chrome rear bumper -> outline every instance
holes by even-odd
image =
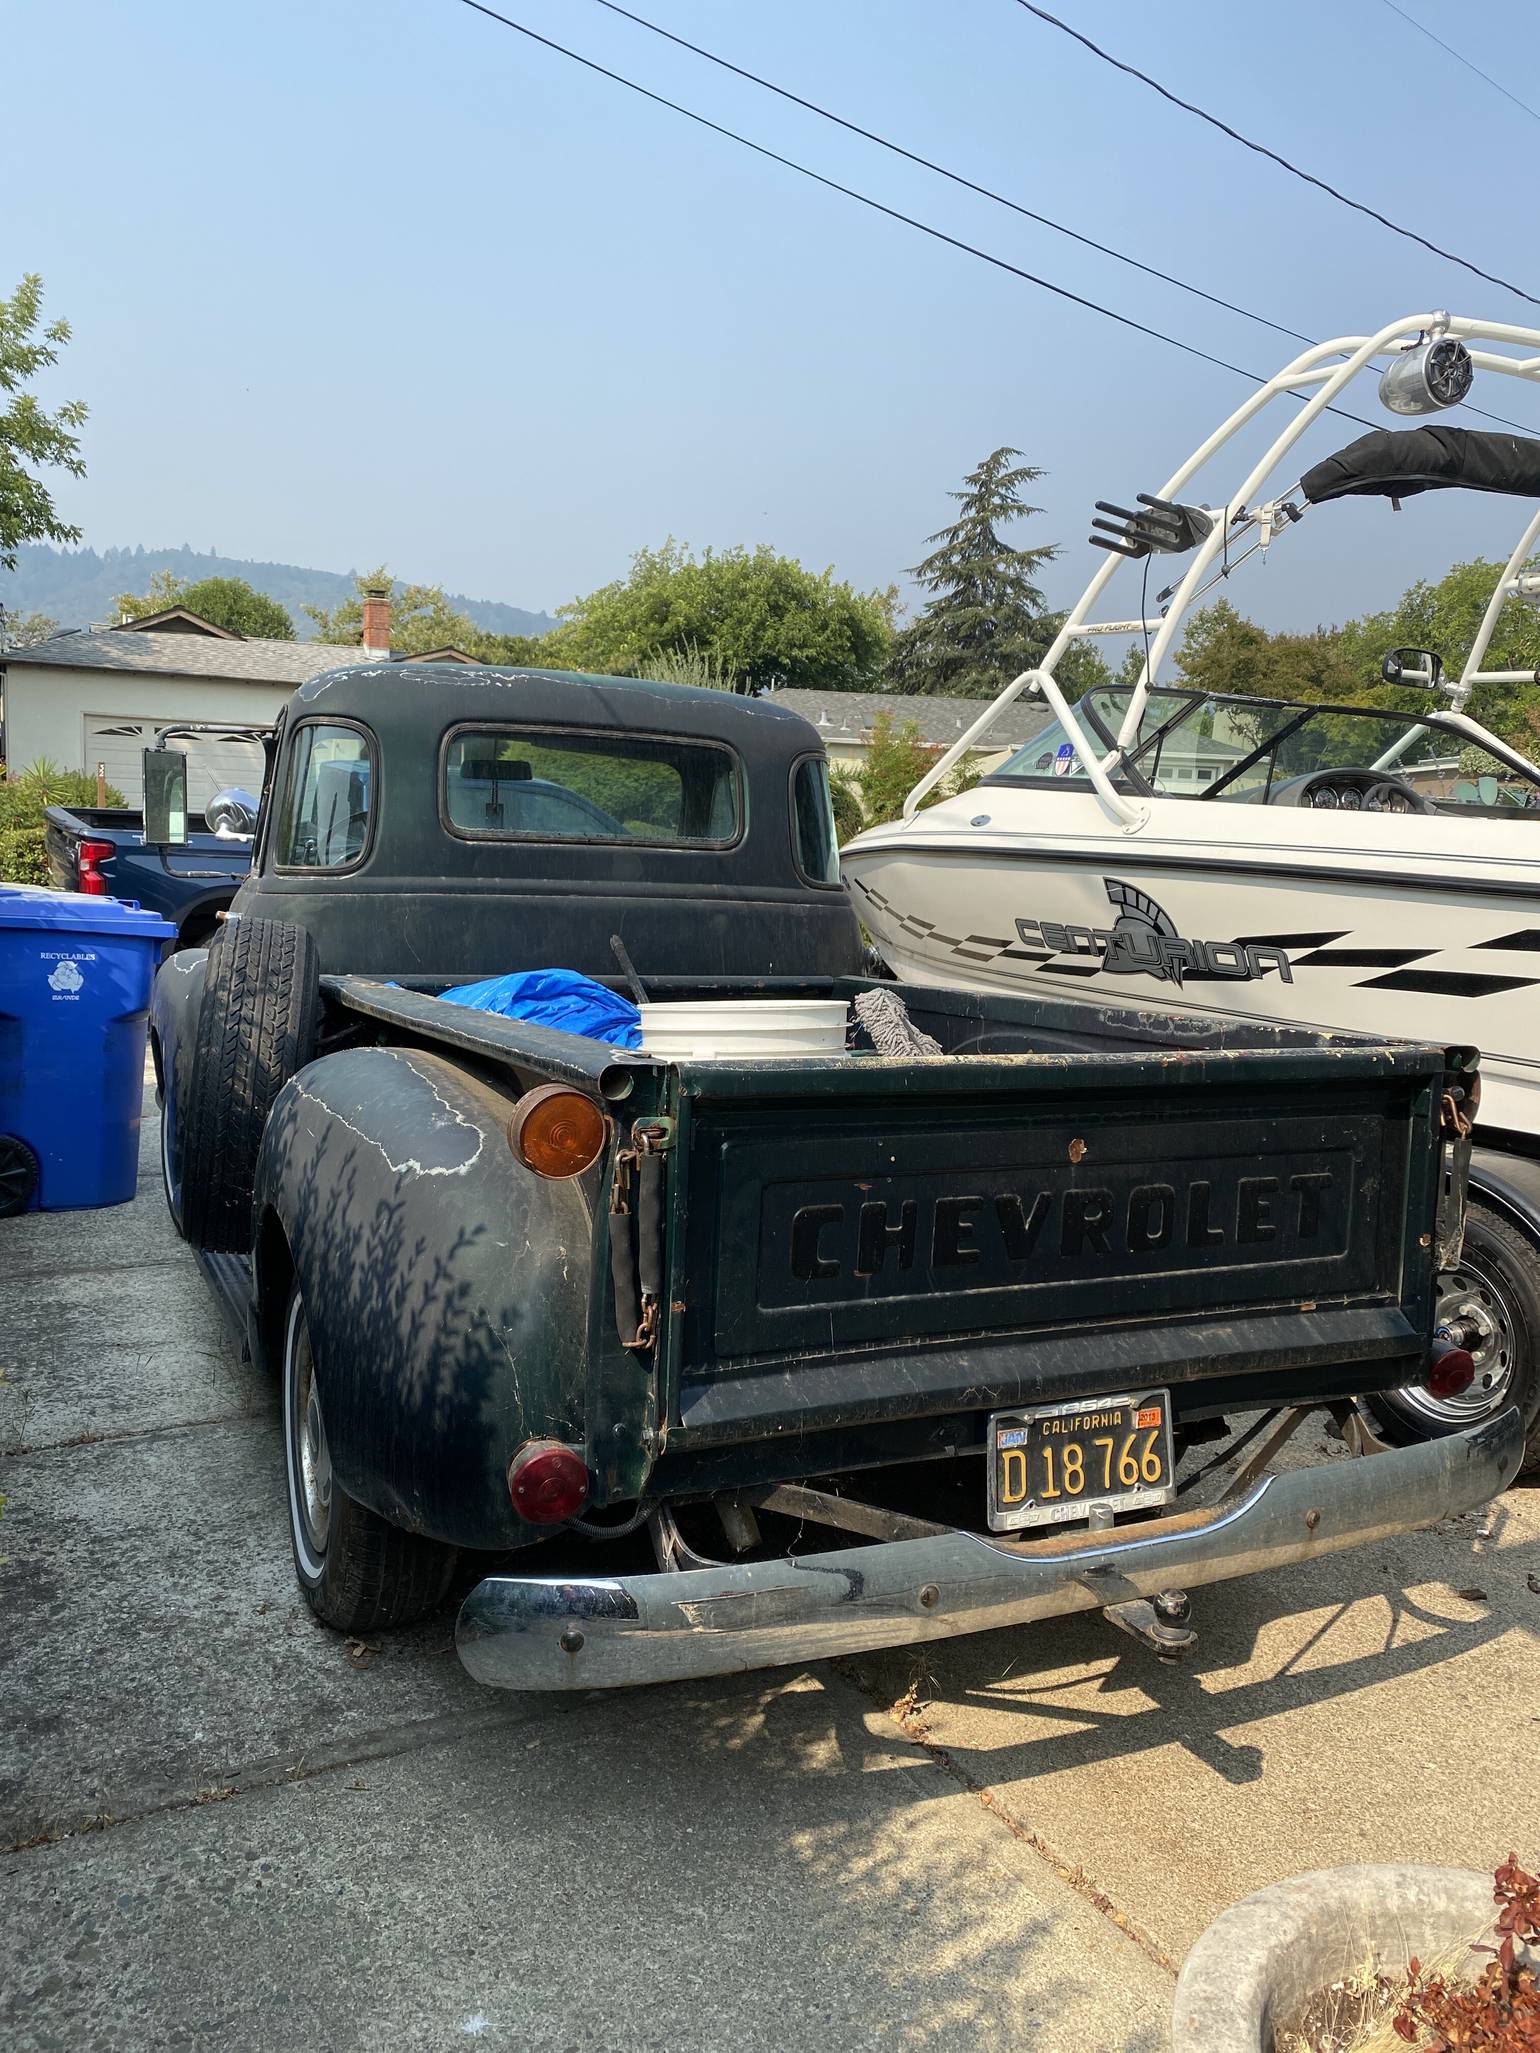
[[[1233,1503],[1102,1533],[1077,1532],[1019,1547],[961,1531],[756,1563],[603,1578],[488,1577],[469,1593],[457,1620],[456,1646],[467,1671],[484,1684],[527,1691],[620,1687],[790,1664],[1008,1626],[1247,1575],[1384,1538],[1486,1502],[1512,1481],[1522,1455],[1520,1413],[1511,1408],[1496,1419],[1439,1441],[1262,1478]]]

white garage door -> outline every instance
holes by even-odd
[[[86,770],[93,774],[98,762],[105,763],[107,782],[123,793],[130,807],[141,808],[143,802],[142,751],[153,744],[158,731],[175,723],[166,718],[85,716]],[[188,811],[200,814],[217,791],[229,786],[240,786],[255,795],[260,793],[264,763],[261,744],[198,736],[174,738],[172,745],[188,755]]]

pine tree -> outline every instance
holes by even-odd
[[[909,572],[931,595],[923,613],[899,633],[889,684],[904,693],[990,697],[1044,653],[1056,625],[1035,577],[1059,552],[1055,545],[1013,549],[1000,533],[1009,523],[1033,517],[1043,509],[1025,503],[1021,491],[1045,474],[1040,468],[1017,461],[1022,452],[1001,446],[966,477],[963,488],[950,494],[962,509],[956,521],[929,537],[933,552]]]

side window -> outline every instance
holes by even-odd
[[[809,881],[822,884],[838,884],[840,880],[838,848],[825,758],[806,758],[795,767],[792,791],[792,826],[797,867]]]
[[[363,734],[354,728],[311,723],[294,730],[284,802],[275,843],[275,858],[279,867],[340,868],[360,860],[367,842],[374,780],[369,745]]]

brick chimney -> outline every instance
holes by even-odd
[[[366,586],[363,598],[362,645],[366,655],[382,659],[388,657],[390,652],[390,587],[384,584]]]

